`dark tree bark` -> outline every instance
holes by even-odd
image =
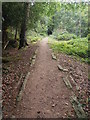
[[[16,26],[15,35],[15,41],[17,38],[17,31],[18,31]]]
[[[3,45],[3,48],[6,43],[8,39],[7,38],[7,33],[6,29],[7,31],[7,27],[3,22],[2,27],[2,44],[3,42],[2,47]]]
[[[22,21],[21,27],[20,38],[19,49],[26,46],[27,45],[29,44],[27,44],[26,35],[27,25],[29,14],[29,7],[30,7],[29,3],[24,3],[24,10],[25,14],[24,12],[24,17]]]

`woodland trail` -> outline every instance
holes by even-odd
[[[28,80],[24,91],[23,94],[22,100],[19,103],[17,107],[16,111],[14,115],[17,118],[63,118],[61,117],[65,118],[72,115],[74,116],[75,115],[71,104],[69,98],[70,95],[69,90],[65,85],[62,79],[62,72],[59,71],[57,67],[57,61],[53,60],[51,56],[51,52],[53,52],[49,49],[48,42],[48,37],[42,40],[39,45],[36,59],[35,64],[33,68],[30,72],[30,76]]]

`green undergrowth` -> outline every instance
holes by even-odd
[[[72,39],[76,39],[77,37],[77,36],[73,34],[66,33],[64,34],[59,35],[55,38],[58,40],[65,40],[66,41]]]
[[[28,36],[28,42],[34,43],[42,39],[40,38],[42,37],[37,36]]]
[[[8,38],[14,40],[15,38],[15,30],[11,30],[11,28],[8,28],[7,30]],[[19,33],[17,33],[17,39],[19,39]]]
[[[34,31],[30,31],[27,33],[27,37],[28,43],[36,43],[38,41],[42,40],[43,36],[39,34]]]
[[[50,37],[49,42],[50,45],[53,50],[53,51],[58,52],[63,52],[69,55],[72,55],[76,57],[76,58],[80,58],[82,61],[90,63],[90,60],[88,58],[89,54],[88,56],[89,51],[88,46],[88,39],[86,38],[81,38],[73,39],[66,41],[56,41],[55,39],[51,38]]]
[[[53,37],[59,41],[64,40],[62,41],[66,41],[72,39],[76,39],[77,37],[75,34],[69,33],[66,31],[61,32],[60,30],[55,30],[52,35],[55,36]]]

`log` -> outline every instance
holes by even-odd
[[[79,87],[71,75],[70,76],[70,77],[73,83],[76,87],[77,90],[79,90]]]
[[[72,85],[71,84],[67,77],[65,78],[63,78],[63,80],[66,86],[70,89],[72,89]]]
[[[27,81],[30,75],[30,72],[28,72],[23,83],[20,91],[17,97],[17,102],[21,101],[23,92],[26,86]]]
[[[76,114],[78,118],[86,118],[87,117],[81,105],[77,99],[78,98],[74,95],[72,96],[71,96],[70,100],[72,104]]]

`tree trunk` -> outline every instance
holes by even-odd
[[[26,46],[27,44],[28,46],[27,42],[26,37],[27,23],[29,15],[29,7],[30,7],[29,3],[24,3],[24,10],[25,12],[24,17],[22,21],[21,28],[20,38],[19,49]]]
[[[17,38],[17,28],[16,26],[15,35],[15,41]]]
[[[7,41],[7,30],[6,32],[7,28],[3,23],[2,25],[2,44],[3,42],[2,46],[4,47],[4,46]]]

